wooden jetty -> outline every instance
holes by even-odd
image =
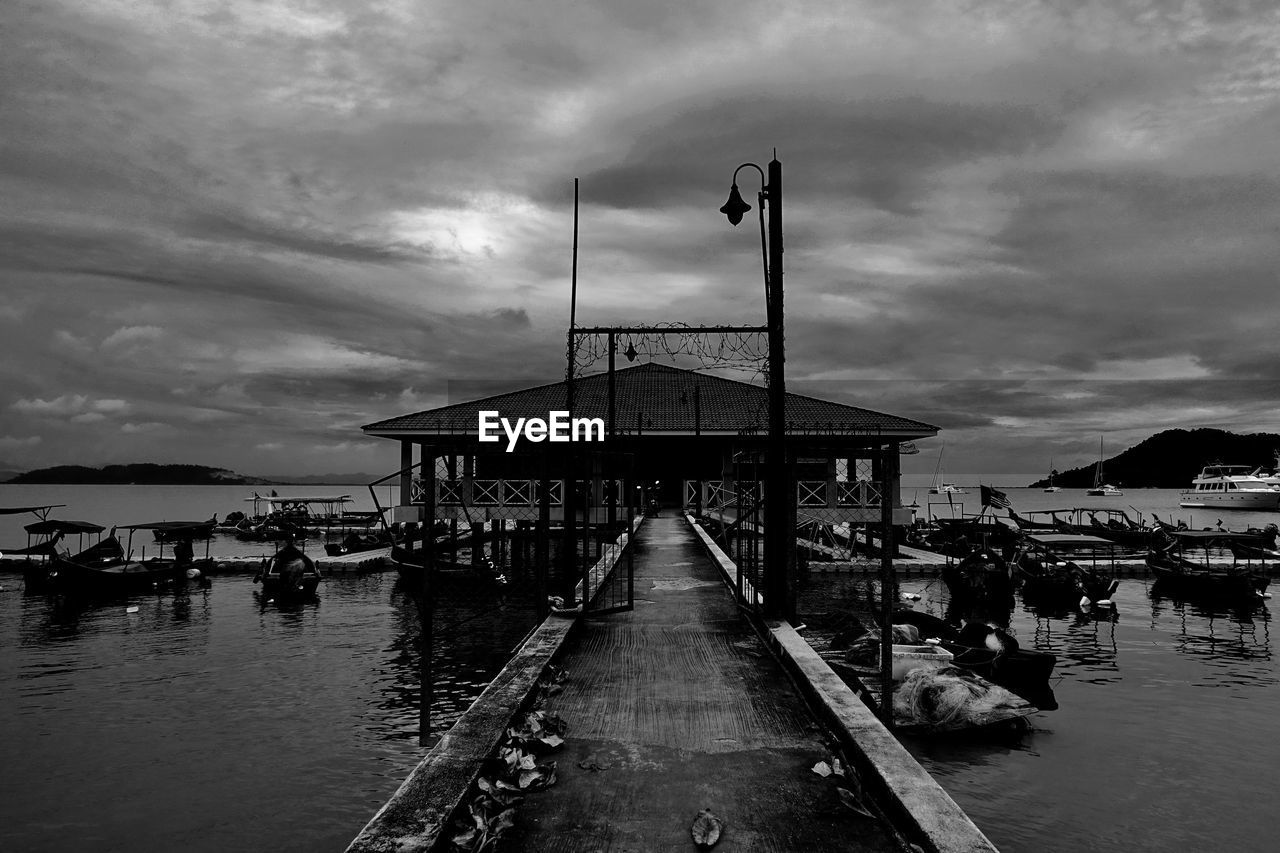
[[[569,677],[544,706],[566,721],[565,745],[555,754],[557,784],[526,797],[501,842],[505,850],[691,850],[690,823],[706,807],[726,823],[721,849],[899,851],[914,843],[931,851],[993,851],[993,845],[786,622],[756,623],[737,606],[725,582],[726,558],[697,526],[680,517],[647,519],[634,538],[635,609],[598,618],[549,618],[352,843],[349,852],[430,850],[449,833],[452,812],[468,801],[470,788],[548,661],[566,669]],[[837,779],[814,774],[813,765],[833,758],[833,746],[857,770],[860,783],[845,782],[871,814],[861,817],[843,805]]]

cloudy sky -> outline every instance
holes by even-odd
[[[791,387],[926,420],[944,427],[949,472],[1032,471],[1090,463],[1104,434],[1111,452],[1164,427],[1211,425],[1246,431],[1280,429],[1280,100],[1280,11],[1275,3],[1029,2],[512,2],[396,0],[6,0],[0,11],[0,467],[183,460],[255,473],[386,472],[398,463],[393,444],[363,438],[360,424],[445,403],[450,379],[553,380],[562,373],[570,272],[573,177],[581,178],[580,322],[763,322],[759,245],[752,217],[735,230],[718,214],[734,166],[778,153],[785,166],[788,374]],[[937,440],[911,464],[931,472]],[[742,174],[743,193],[753,202],[758,179]]]

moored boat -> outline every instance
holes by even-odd
[[[926,613],[910,610],[895,611],[893,619],[895,625],[910,624],[918,629],[922,638],[937,640],[940,647],[951,653],[953,665],[970,671],[1021,696],[1042,710],[1055,710],[1057,706],[1049,681],[1056,663],[1056,656],[1050,652],[1022,649],[1014,638],[1005,631],[980,622],[969,622],[959,629],[944,620]]]
[[[39,541],[20,552],[5,552],[11,555],[24,554],[29,557],[40,556],[40,562],[29,561],[24,568],[24,578],[27,590],[38,591],[50,586],[50,575],[55,559],[59,556],[58,545],[73,534],[77,537],[77,552],[93,557],[93,546],[86,550],[84,540],[85,535],[97,536],[97,542],[101,542],[101,534],[106,528],[101,525],[83,521],[46,519],[24,526],[29,538],[34,537]],[[100,550],[106,554],[114,549],[109,545]]]
[[[944,566],[941,574],[953,598],[968,602],[989,600],[1002,601],[1012,597],[1013,585],[1007,562],[998,552],[990,548],[978,547],[958,561]]]
[[[1270,572],[1276,565],[1268,566],[1256,535],[1217,530],[1179,530],[1162,534],[1162,539],[1151,546],[1145,562],[1155,575],[1159,586],[1182,594],[1249,603],[1260,601],[1266,594]]]
[[[322,579],[314,561],[291,542],[287,542],[271,557],[263,572],[253,579],[262,584],[262,594],[269,599],[279,600],[293,600],[314,597]]]
[[[1280,510],[1280,487],[1274,486],[1257,475],[1255,471],[1247,466],[1214,464],[1205,466],[1197,477],[1193,480],[1191,488],[1182,492],[1180,498],[1180,506],[1191,508],[1205,508],[1260,511]]]
[[[1062,487],[1055,484],[1055,478],[1058,474],[1057,470],[1053,467],[1053,463],[1051,458],[1050,469],[1046,485],[1043,489],[1043,492],[1048,493],[1055,493],[1061,491]]]
[[[934,481],[929,491],[930,494],[939,495],[963,495],[967,494],[966,490],[955,484],[944,482],[944,477],[942,465],[942,459],[945,448],[940,448],[939,457],[935,470]]]
[[[1022,586],[1023,596],[1031,602],[1059,606],[1109,605],[1119,585],[1114,568],[1114,542],[1104,538],[1085,534],[1039,533],[1025,536],[1013,558],[1015,578]],[[1082,564],[1087,556],[1088,564]],[[1099,566],[1100,556],[1104,562]]]
[[[109,536],[90,548],[74,556],[54,558],[49,577],[59,593],[74,595],[112,595],[151,590],[207,575],[214,562],[208,554],[209,533],[204,522],[155,522],[114,527]],[[133,536],[136,531],[165,531],[165,541],[158,544],[158,554],[148,558],[143,545],[138,559],[134,559]],[[206,543],[204,558],[195,559],[193,541],[202,537]],[[129,531],[128,543],[122,546],[116,535],[116,529]],[[165,544],[172,545],[169,555],[165,555]]]
[[[1107,497],[1122,496],[1123,492],[1117,487],[1105,482],[1104,475],[1103,440],[1100,435],[1100,443],[1099,460],[1096,467],[1093,485],[1084,493],[1088,496],[1097,497]]]

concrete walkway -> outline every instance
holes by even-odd
[[[780,667],[734,604],[717,571],[683,517],[649,518],[635,541],[635,611],[586,620],[559,662],[569,673],[563,691],[547,703],[568,722],[567,742],[558,754],[558,784],[528,797],[519,808],[516,828],[503,839],[503,849],[529,851],[693,851],[689,828],[701,808],[709,808],[727,824],[716,851],[903,850],[888,824],[840,808],[834,784],[810,771],[815,762],[829,758],[830,740]]]

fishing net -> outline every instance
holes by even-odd
[[[914,669],[895,690],[893,702],[895,719],[904,725],[921,725],[933,728],[952,728],[990,723],[994,718],[1006,716],[1010,711],[1021,712],[1029,707],[1027,703],[1005,689],[987,682],[970,672],[953,666]]]
[[[847,661],[856,666],[866,668],[874,668],[879,666],[881,650],[880,630],[872,628],[848,644],[845,656]],[[921,639],[919,630],[916,626],[908,624],[894,624],[892,628],[892,643],[902,645],[920,645]]]

